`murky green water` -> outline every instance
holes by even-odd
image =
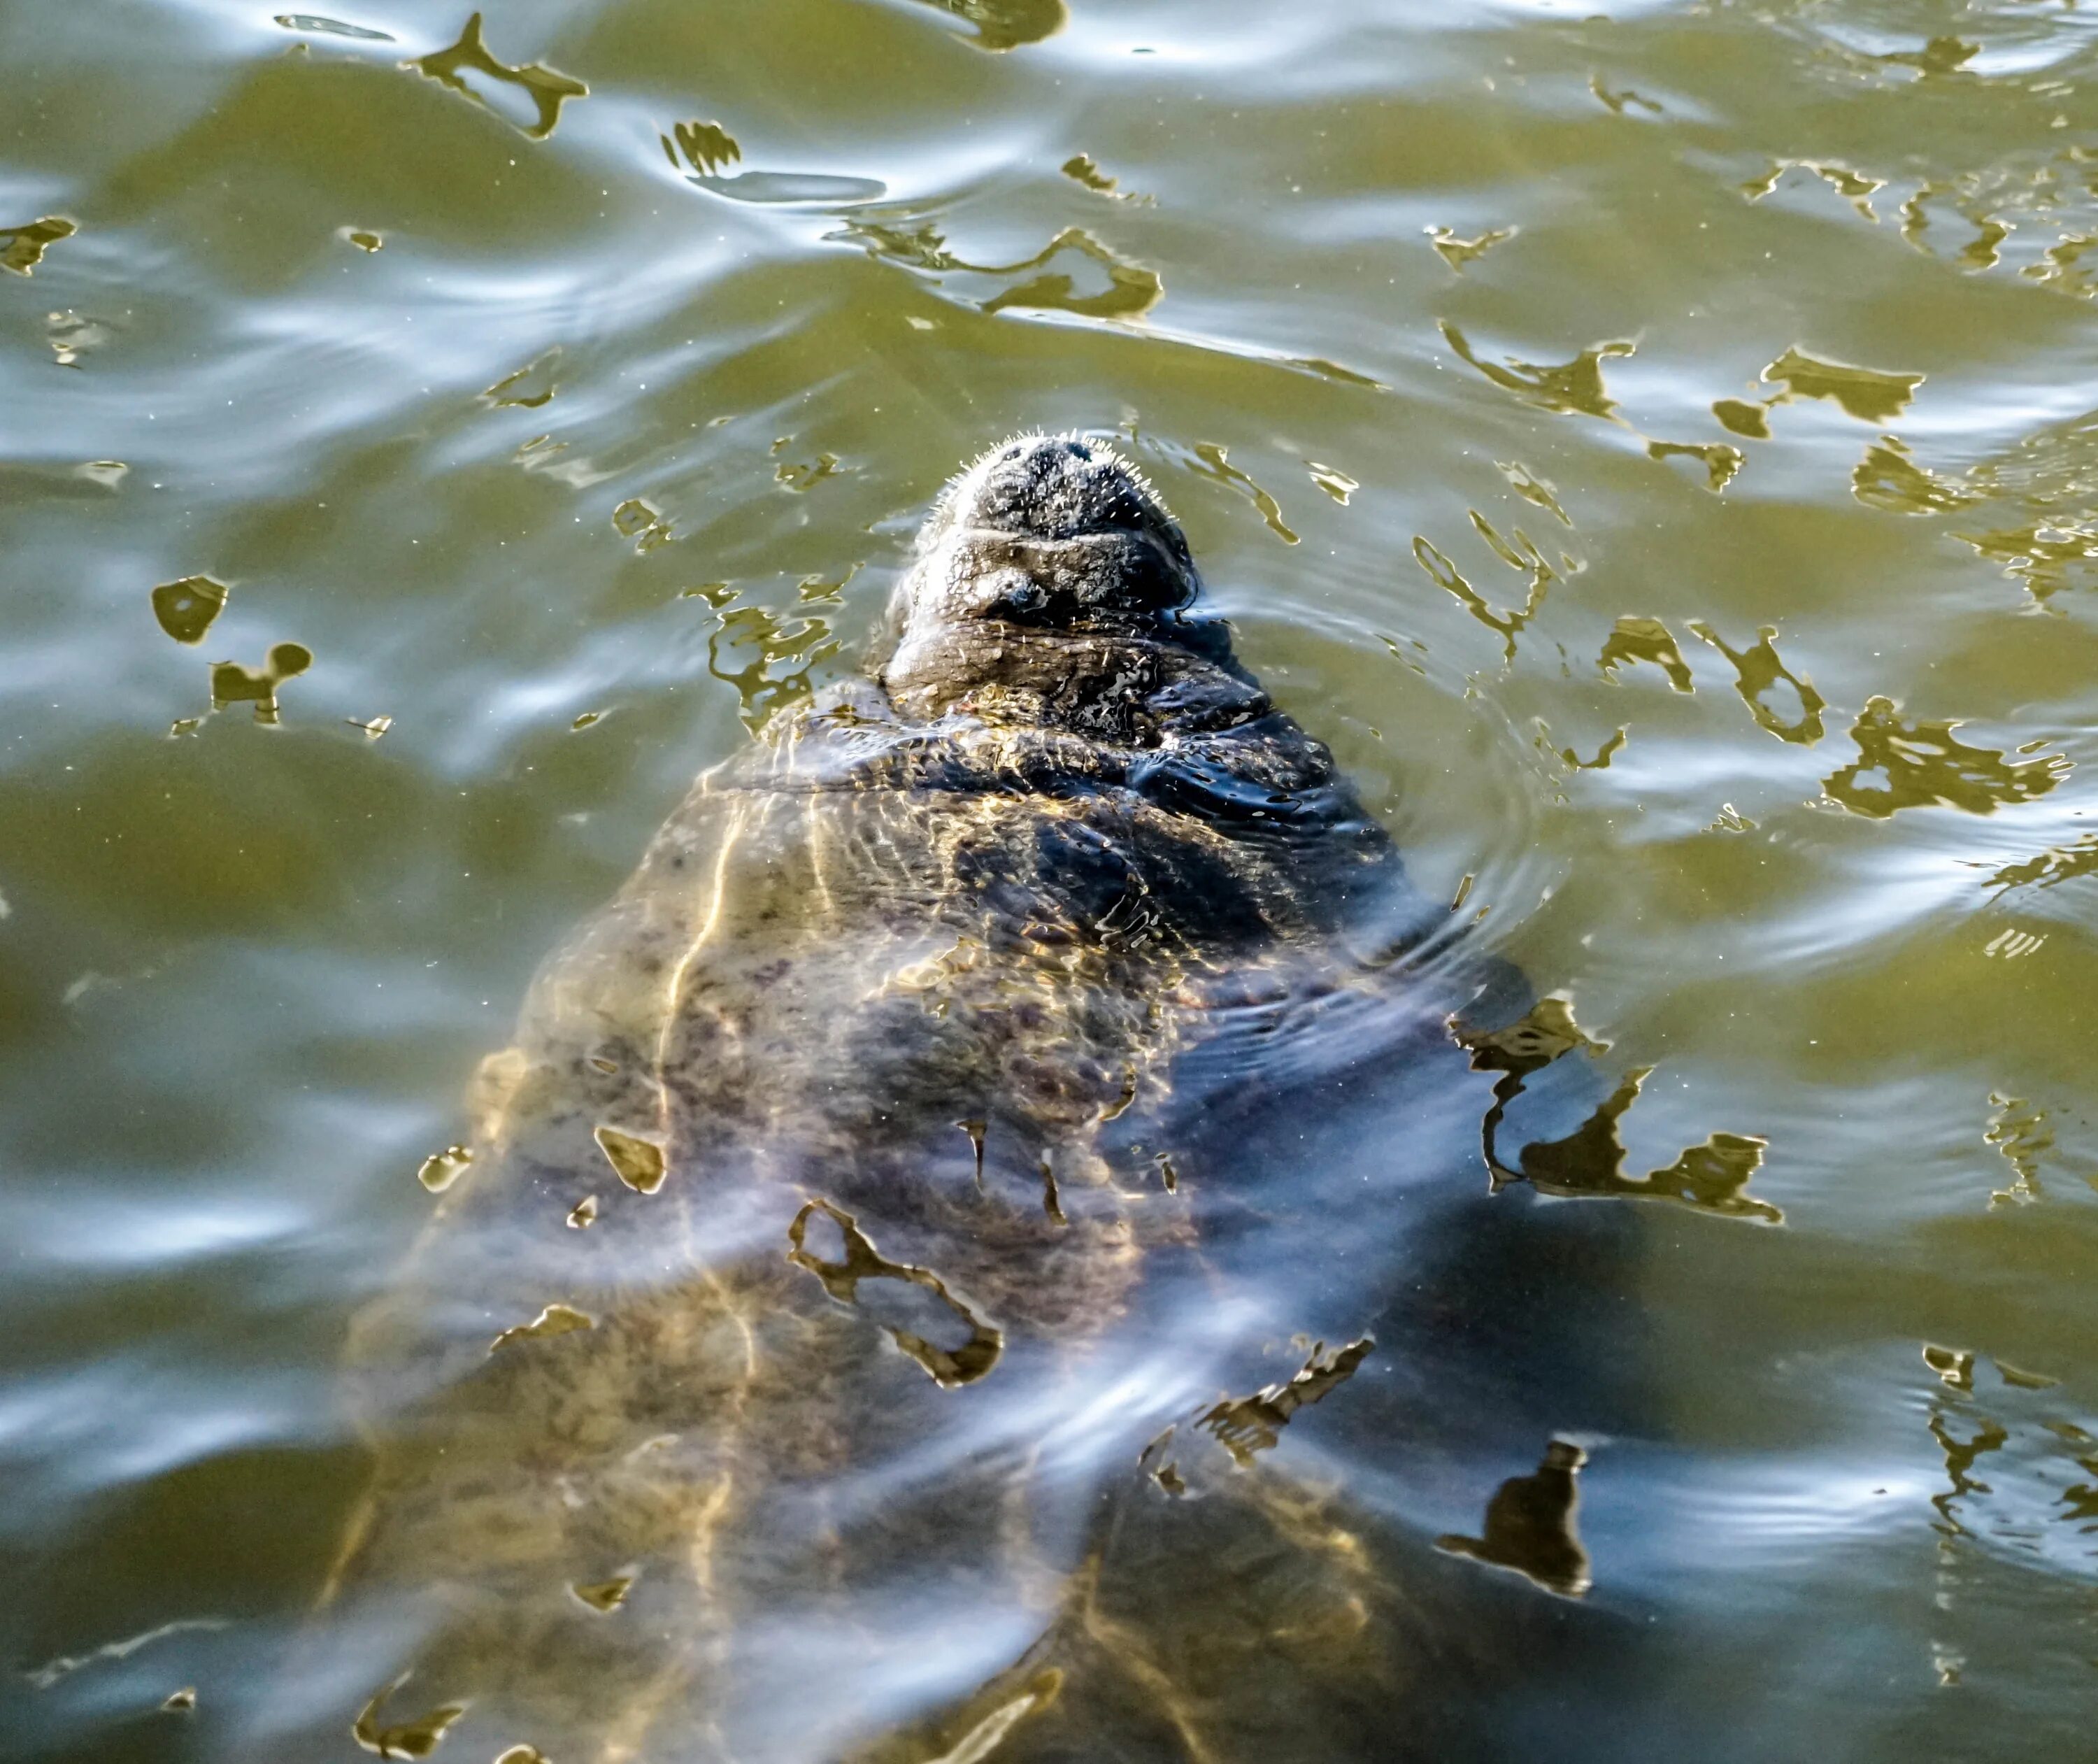
[[[1512,1298],[1496,1317],[1389,1294],[1374,1354],[1269,1456],[1358,1516],[1560,1635],[1521,1731],[1563,1757],[1885,1759],[2089,1756],[2098,1692],[2098,1129],[2092,1120],[2098,746],[2098,49],[2088,9],[2031,0],[1582,5],[1162,0],[495,0],[485,9],[368,0],[328,19],[220,0],[0,0],[0,1247],[4,1247],[0,1753],[47,1761],[358,1756],[349,1682],[287,1714],[286,1665],[365,1473],[336,1392],[342,1341],[430,1206],[417,1167],[463,1131],[460,1095],[547,950],[619,883],[689,779],[775,710],[854,665],[924,506],[958,462],[1016,427],[1117,430],[1180,515],[1247,663],[1346,766],[1402,843],[1415,877],[1578,1018],[1592,1137],[1490,1198],[1484,1165],[1454,1169],[1469,1250]],[[1481,1516],[1504,1481],[1567,1475],[1580,1450],[1578,1539]],[[933,1660],[891,1686],[892,1714],[959,1692]],[[485,1758],[524,1735],[476,1729],[470,1711],[442,1755]],[[1336,1244],[1407,1229],[1375,1211],[1326,1222]],[[1184,1756],[1249,1756],[1194,1719]],[[1391,1700],[1393,1733],[1412,1731],[1433,1683]],[[1552,1198],[1630,1182],[1678,1200]],[[1277,1338],[1262,1376],[1286,1380],[1305,1351]]]

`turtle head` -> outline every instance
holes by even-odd
[[[893,683],[907,683],[928,665],[952,666],[958,653],[981,648],[970,637],[1060,634],[1174,638],[1178,614],[1199,593],[1200,583],[1184,535],[1140,473],[1108,445],[1080,435],[1018,437],[989,450],[950,482],[920,530],[915,562],[899,585],[894,608],[901,639],[887,671]]]

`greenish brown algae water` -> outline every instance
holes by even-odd
[[[1452,1756],[1881,1761],[2098,1758],[2098,12],[2069,0],[327,0],[325,17],[236,0],[0,0],[0,1752],[42,1764],[421,1755],[485,1761],[530,1735],[420,1718],[413,1686],[352,1732],[379,1680],[297,1661],[367,1462],[337,1393],[343,1341],[431,1205],[418,1169],[466,1132],[461,1095],[548,949],[618,884],[694,773],[858,660],[926,505],[957,463],[1017,428],[1117,435],[1180,516],[1247,664],[1344,764],[1400,841],[1414,879],[1553,998],[1588,1137],[1540,1140],[1513,1183],[1462,1164],[1464,1255],[1519,1273],[1497,1318],[1394,1294],[1361,1324],[1378,1345],[1266,1459],[1514,1615],[1572,1638]],[[963,1645],[898,1663],[853,1731],[860,1744],[981,1678]],[[1205,1722],[1180,1715],[1085,1757],[1319,1757]],[[740,1756],[838,1756],[781,1718]],[[1337,1243],[1402,1229],[1369,1210],[1314,1221]],[[1025,1722],[946,1756],[1033,1757]],[[1286,1381],[1308,1351],[1278,1332],[1259,1376]],[[1392,1696],[1392,1734],[1421,1722],[1433,1683]],[[1595,1243],[1578,1278],[1538,1244]]]

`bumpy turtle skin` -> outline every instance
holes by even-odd
[[[476,1747],[529,1742],[561,1764],[831,1758],[869,1743],[884,1757],[985,1757],[1061,1696],[1066,1673],[1117,1645],[1087,1552],[1091,1489],[1109,1472],[1152,1488],[1110,1391],[1161,1289],[1205,1279],[1199,1205],[1162,1173],[1230,1191],[1231,1172],[1173,1172],[1194,1126],[1258,1060],[1230,1054],[1293,1023],[1297,1047],[1394,1058],[1436,1032],[1440,1009],[1394,1010],[1389,961],[1418,922],[1391,845],[1332,763],[1234,660],[1223,625],[1188,612],[1200,586],[1184,538],[1139,476],[1097,442],[1036,436],[993,449],[940,498],[898,594],[896,643],[883,667],[774,721],[754,746],[701,779],[614,900],[551,960],[529,992],[516,1045],[483,1068],[472,1164],[446,1193],[396,1287],[359,1322],[350,1358],[354,1405],[376,1440],[376,1471],[327,1596],[410,1681],[360,1718],[368,1750],[432,1709],[464,1704]],[[1300,1564],[1301,1650],[1372,1683],[1341,1645],[1366,1626],[1362,1566],[1310,1521],[1315,1499],[1228,1476],[1218,1483],[1253,1531]],[[1187,1756],[1234,1756],[1164,1665],[1113,1692]],[[915,1670],[928,1687],[914,1706],[888,1688]],[[1249,1638],[1282,1648],[1271,1605]]]

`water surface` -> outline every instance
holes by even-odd
[[[1498,1194],[1481,1162],[1446,1258],[1514,1270],[1525,1314],[1486,1320],[1391,1295],[1372,1354],[1267,1455],[1439,1556],[1597,1637],[1595,1696],[1542,1700],[1534,1733],[1569,1756],[1876,1759],[2075,1755],[2098,1685],[2098,1143],[2092,1081],[2098,680],[2098,46],[2086,11],[2026,0],[1262,5],[1256,0],[361,0],[325,16],[213,0],[0,6],[0,1155],[4,1750],[44,1761],[248,1756],[365,1471],[336,1393],[342,1341],[430,1206],[417,1169],[463,1132],[461,1093],[549,947],[617,886],[694,773],[856,661],[926,503],[958,462],[1017,427],[1117,433],[1177,511],[1248,665],[1346,764],[1429,896],[1453,901],[1586,1038],[1556,1064],[1600,1137],[1524,1163],[1512,1108]],[[1582,1561],[1516,1521],[1576,1477]],[[1400,1423],[1440,1367],[1442,1411],[1476,1422],[1427,1445]],[[507,1740],[459,1726],[444,1755],[491,1756]],[[1546,1248],[1593,1239],[1608,1264],[1573,1270]]]

